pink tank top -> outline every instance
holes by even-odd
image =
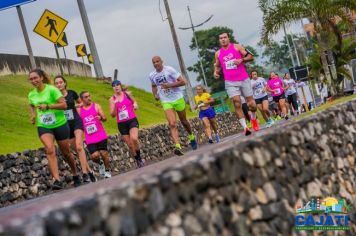
[[[117,102],[115,105],[117,114],[116,115],[117,119],[117,123],[124,122],[132,119],[137,117],[136,116],[134,110],[133,101],[129,99],[127,94],[125,93],[123,93],[123,99],[121,102]],[[114,101],[116,98],[114,95],[113,97]]]
[[[80,114],[79,114],[83,122],[85,139],[86,140],[86,144],[91,144],[100,142],[108,138],[101,121],[97,120],[95,117],[99,115],[95,108],[95,103],[92,103],[88,110],[87,110],[82,107],[80,109]]]
[[[282,95],[284,92],[283,85],[283,81],[279,78],[275,78],[277,79],[272,79],[268,80],[268,82],[267,83],[270,89],[274,90],[271,94],[273,97]]]
[[[248,79],[249,77],[248,73],[244,64],[244,62],[237,66],[233,62],[234,59],[242,59],[242,57],[241,53],[237,50],[235,48],[233,43],[230,43],[228,49],[224,49],[222,48],[220,49],[219,58],[218,57],[221,66],[223,70],[224,78],[227,81],[242,81]]]

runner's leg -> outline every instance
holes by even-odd
[[[258,109],[261,113],[263,117],[266,122],[268,121],[268,117],[266,113],[265,113],[263,109],[263,105],[261,104],[257,104],[257,107]]]
[[[57,139],[57,143],[63,156],[65,161],[67,162],[71,169],[72,174],[75,176],[77,175],[77,170],[73,154],[70,151],[70,146],[69,139],[65,139],[60,141],[58,140]]]
[[[102,158],[103,159],[106,171],[110,171],[111,170],[110,163],[109,152],[106,150],[99,150],[100,155]]]
[[[178,115],[178,117],[182,124],[185,129],[188,133],[190,136],[193,133],[192,130],[190,122],[187,120],[186,113],[185,109],[182,111],[176,111]]]
[[[212,141],[212,133],[210,123],[208,118],[206,117],[205,116],[202,120],[203,125],[205,130],[205,132],[210,142],[211,139]]]
[[[40,139],[44,146],[48,162],[48,166],[52,176],[55,180],[60,181],[59,174],[57,158],[55,152],[54,139],[54,135],[53,135],[49,133],[46,133],[41,135]]]
[[[75,137],[75,145],[76,151],[79,157],[80,163],[82,170],[83,173],[86,174],[91,171],[90,167],[89,166],[85,152],[83,145],[83,132],[81,129],[77,129],[74,131]],[[71,140],[73,140],[72,138]]]
[[[165,110],[165,115],[168,122],[168,125],[170,129],[171,135],[173,141],[176,146],[176,148],[178,144],[180,148],[180,143],[178,131],[176,118],[176,114],[174,110],[172,109],[169,109]]]

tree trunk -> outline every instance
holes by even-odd
[[[331,95],[334,96],[336,93],[335,88],[335,84],[333,80],[337,79],[336,71],[332,53],[329,49],[326,37],[322,37],[319,31],[320,30],[321,31],[320,23],[319,25],[317,22],[316,27],[316,33],[318,44],[319,44],[321,49],[320,52],[321,62],[323,67],[324,73],[328,83],[330,90]],[[331,68],[329,69],[327,56],[329,57],[329,61],[331,65]]]

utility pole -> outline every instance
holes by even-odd
[[[301,65],[298,53],[296,48],[296,44],[295,43],[293,34],[291,34],[292,43],[294,48],[295,53],[297,61],[297,65],[300,66]]]
[[[293,72],[296,79],[297,79],[296,70],[295,72],[295,67],[296,67],[293,55],[291,48],[290,41],[289,43],[288,35],[287,35],[285,26],[283,23],[283,28],[285,37],[287,42],[289,54],[290,54],[290,57],[292,61],[293,68]]]
[[[174,42],[175,48],[179,63],[182,75],[186,78],[187,82],[186,85],[186,90],[191,110],[195,110],[193,109],[195,105],[195,104],[193,96],[192,88],[188,75],[184,62],[179,44],[173,21],[170,10],[168,2],[168,0],[163,0],[164,2],[165,7],[171,31],[172,37]]]
[[[16,6],[17,11],[20,23],[22,30],[26,45],[29,56],[30,62],[32,68],[30,69],[34,69],[37,67],[36,64],[32,49],[29,38],[26,27],[24,19],[21,8],[20,6]]]
[[[78,5],[81,16],[85,31],[90,50],[90,51],[93,56],[94,60],[93,64],[97,79],[98,78],[104,78],[104,76],[101,64],[93,36],[90,25],[83,0],[77,0]]]
[[[206,20],[202,23],[198,25],[194,26],[192,18],[191,13],[189,6],[187,6],[188,11],[191,24],[191,27],[180,27],[178,28],[183,30],[192,29],[193,33],[193,37],[195,42],[198,53],[198,57],[200,66],[202,72],[204,85],[207,86],[208,86],[206,78],[206,76],[203,65],[200,53],[200,51],[196,35],[195,30],[195,28],[201,26],[210,20],[213,16],[212,14],[207,20]]]

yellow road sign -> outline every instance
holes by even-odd
[[[89,64],[93,64],[94,61],[93,56],[92,54],[89,54],[87,55]]]
[[[67,39],[66,34],[64,31],[60,36],[57,41],[57,47],[63,47],[68,46],[68,42]]]
[[[75,46],[76,48],[77,55],[78,57],[82,57],[87,56],[87,53],[85,44],[80,44]]]
[[[68,23],[68,21],[59,16],[52,12],[46,9],[37,23],[33,31],[38,34],[45,38],[54,43],[56,43]]]

